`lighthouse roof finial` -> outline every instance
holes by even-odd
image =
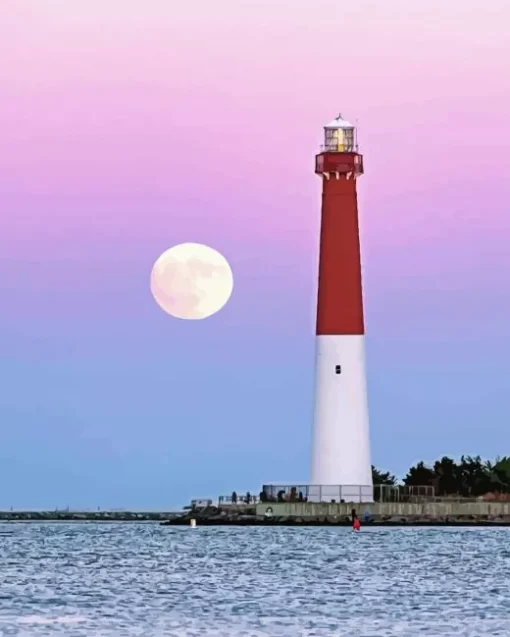
[[[352,124],[343,118],[341,113],[331,122],[324,127],[330,129],[351,129],[355,127]]]

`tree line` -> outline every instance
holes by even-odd
[[[488,493],[510,493],[510,457],[505,456],[492,461],[485,461],[479,456],[462,456],[458,462],[445,456],[430,466],[421,461],[409,469],[403,480],[399,480],[389,472],[383,472],[372,466],[372,472],[374,485],[433,486],[436,496],[458,495],[462,497],[475,497],[484,495]]]

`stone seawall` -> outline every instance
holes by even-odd
[[[256,506],[256,515],[261,516],[265,515],[269,508],[275,517],[288,516],[304,518],[311,518],[321,516],[350,516],[352,508],[356,509],[358,515],[361,519],[366,513],[374,518],[418,516],[422,518],[433,518],[479,516],[510,516],[510,502],[442,502],[406,503],[379,503],[365,504],[297,502],[291,503],[261,503]]]
[[[364,505],[317,503],[266,503],[238,510],[227,507],[211,507],[201,510],[191,510],[162,523],[166,525],[231,526],[348,526],[352,525],[351,512],[354,507],[364,526],[394,526],[398,525],[421,526],[510,526],[510,503],[483,503],[473,502],[453,503],[435,502],[422,504],[395,504],[391,503]]]

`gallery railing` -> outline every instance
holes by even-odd
[[[369,485],[263,485],[261,496],[261,501],[272,502],[368,502],[373,501],[373,487]]]
[[[305,485],[293,484],[295,485],[264,485],[262,489],[261,500],[271,502],[369,502],[417,502],[432,501],[436,499],[434,487],[426,485],[408,486],[396,485]]]
[[[240,494],[233,497],[232,495],[228,496],[219,496],[218,501],[219,505],[244,505],[257,504],[259,501],[259,497],[257,496],[245,494]]]

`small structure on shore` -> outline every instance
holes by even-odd
[[[212,499],[207,499],[204,498],[200,499],[195,499],[191,500],[190,507],[192,510],[199,509],[204,509],[208,507],[212,506],[213,502]]]

